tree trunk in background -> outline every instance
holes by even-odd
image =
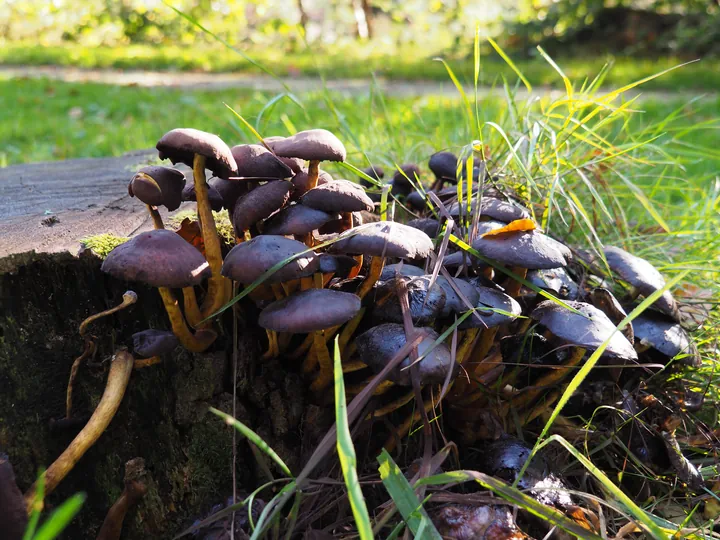
[[[304,33],[307,37],[307,29],[308,17],[307,13],[304,8],[301,0],[297,0],[297,7],[299,11],[300,15],[300,25]]]
[[[361,0],[362,8],[364,15],[366,23],[368,39],[372,39],[374,36],[374,23],[373,16],[372,7],[369,0]]]
[[[353,0],[352,4],[353,6],[353,11],[356,22],[356,34],[359,39],[363,40],[367,40],[370,36],[368,20],[367,20],[365,8],[366,0]]]

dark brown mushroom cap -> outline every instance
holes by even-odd
[[[375,372],[380,372],[385,366],[406,343],[404,328],[401,324],[387,323],[375,327],[358,336],[355,340],[359,358]],[[444,343],[440,343],[429,352],[418,364],[421,384],[438,384],[443,383],[449,370],[452,370],[451,380],[457,375],[458,366],[453,360],[448,348]],[[388,378],[397,384],[405,386],[411,386],[410,369],[404,369],[412,363],[408,356],[394,369],[390,373]],[[439,336],[432,328],[421,328],[417,331],[424,332],[426,336],[418,345],[418,357],[422,356],[432,347]]]
[[[427,324],[441,316],[446,302],[445,290],[436,282],[430,287],[430,277],[426,276],[410,277],[402,275],[386,282],[378,282],[377,292],[375,296],[376,300],[373,312],[373,316],[377,321],[403,323],[402,311],[399,298],[396,294],[396,280],[403,280],[407,286],[410,313],[413,323],[417,325]],[[391,295],[380,305],[379,301],[387,295]]]
[[[301,159],[297,158],[290,158],[279,156],[277,156],[280,161],[291,169],[294,174],[298,174],[302,172],[307,172],[305,165],[305,161]]]
[[[488,265],[482,261],[462,251],[458,251],[453,253],[452,253],[445,256],[442,261],[442,265],[446,268],[451,269],[455,269],[464,264],[475,269],[479,269],[486,268]]]
[[[313,130],[302,131],[281,140],[273,141],[271,146],[276,155],[283,157],[290,157],[299,158],[310,161],[345,161],[346,157],[346,149],[340,140],[333,134],[329,131],[322,129],[311,129]]]
[[[301,199],[302,204],[306,206],[327,212],[352,212],[364,210],[372,211],[374,207],[372,200],[368,197],[363,188],[359,185],[346,180],[336,180],[316,187],[306,192]]]
[[[179,339],[170,331],[151,329],[132,334],[133,350],[135,354],[146,358],[163,355],[172,352],[179,344]]]
[[[22,539],[28,522],[28,517],[25,502],[22,493],[17,485],[13,468],[6,454],[0,452],[0,530],[5,540],[18,540]]]
[[[515,481],[531,454],[532,448],[516,438],[506,436],[494,441],[489,441],[479,447],[477,466],[480,471],[502,479],[511,484]],[[542,455],[535,455],[525,473],[518,483],[519,489],[531,489],[537,484],[545,480],[550,473],[548,465]]]
[[[235,231],[239,235],[259,221],[266,218],[283,207],[288,200],[293,186],[292,182],[285,180],[275,180],[259,186],[237,200],[232,215],[232,220]]]
[[[260,235],[249,241],[238,244],[227,254],[222,267],[222,275],[243,284],[250,284],[260,277],[274,266],[288,258],[308,250],[307,246],[300,242],[280,236],[272,235]],[[308,252],[286,264],[267,279],[269,283],[286,281],[312,275],[319,270],[319,259],[313,251]]]
[[[378,181],[384,178],[385,174],[384,169],[380,166],[376,165],[374,166],[372,165],[360,170],[368,176]],[[373,187],[375,184],[369,181],[363,177],[359,177],[360,184],[366,187]]]
[[[395,195],[409,195],[414,189],[414,185],[419,182],[420,174],[420,170],[418,166],[414,164],[405,164],[400,167],[402,171],[396,171],[393,176],[391,193]]]
[[[451,278],[452,282],[468,301],[470,303],[469,307],[462,298],[457,293],[448,279],[443,276],[437,276],[437,284],[441,286],[445,292],[446,298],[445,304],[441,313],[441,317],[449,317],[457,313],[462,313],[476,306],[480,298],[480,291],[472,284],[462,279],[456,278]]]
[[[413,277],[426,275],[425,270],[416,266],[404,263],[394,263],[396,264],[385,265],[378,281],[388,281],[395,278],[398,275]]]
[[[318,228],[335,217],[334,215],[299,204],[295,204],[286,207],[273,215],[264,222],[263,233],[275,235],[301,235],[309,233]]]
[[[263,146],[258,144],[244,144],[232,147],[231,152],[237,165],[237,175],[241,177],[273,178],[282,179],[288,178],[293,176],[293,172],[290,167]]]
[[[641,295],[648,296],[666,285],[665,280],[658,270],[646,260],[631,254],[621,248],[610,246],[604,247],[604,253],[610,269],[617,273],[622,279],[637,289]],[[670,291],[665,291],[661,297],[652,304],[654,308],[678,320],[679,316],[678,307],[675,300]]]
[[[248,189],[252,183],[250,182],[243,182],[218,178],[214,178],[209,184],[219,193],[223,201],[223,207],[231,211],[233,210],[238,199],[242,196],[248,193]]]
[[[144,203],[153,206],[164,206],[170,211],[174,211],[179,207],[182,200],[182,193],[186,182],[184,174],[176,169],[160,166],[148,166],[140,169],[132,178],[128,186],[128,192],[131,197],[136,197]]]
[[[476,306],[478,317],[472,314],[460,325],[460,329],[473,328],[489,328],[509,323],[522,314],[522,310],[517,301],[508,295],[496,289],[475,285],[478,292],[478,300]]]
[[[346,237],[336,242],[330,247],[331,251],[348,254],[360,254],[373,256],[394,257],[410,259],[427,257],[433,249],[432,240],[423,232],[399,223],[388,221],[379,221],[373,223],[365,224]]]
[[[607,289],[600,287],[595,287],[590,293],[590,300],[593,305],[605,313],[613,324],[617,325],[627,317],[627,313],[612,293]],[[634,333],[632,323],[628,323],[621,331],[632,345],[634,342]]]
[[[563,267],[549,269],[537,269],[529,271],[526,279],[531,283],[541,289],[551,291],[562,298],[566,298],[572,300],[577,300],[579,293],[579,287]]]
[[[680,360],[681,363],[698,368],[701,362],[698,351],[687,333],[678,323],[664,319],[663,317],[646,311],[637,316],[633,321],[633,327],[635,335],[635,342],[649,346],[653,348],[669,358],[682,354],[687,356]]]
[[[405,205],[414,210],[419,211],[425,210],[427,207],[426,199],[419,191],[414,191],[407,195],[404,201]]]
[[[207,188],[210,205],[212,210],[218,212],[223,209],[224,203],[223,198],[219,191],[211,184],[208,184]],[[196,192],[194,183],[188,183],[182,191],[182,201],[196,201]]]
[[[324,274],[331,273],[338,277],[343,278],[347,277],[351,270],[361,263],[352,257],[344,255],[335,255],[324,253],[319,255],[320,265],[319,271]]]
[[[532,318],[538,321],[556,336],[574,345],[593,350],[597,348],[612,335],[611,340],[603,355],[626,360],[637,360],[637,353],[627,339],[620,333],[615,331],[615,326],[604,313],[590,304],[574,301],[565,301],[568,305],[582,314],[578,314],[550,300],[539,303],[531,314]]]
[[[417,218],[407,222],[407,226],[415,228],[425,233],[431,238],[437,237],[440,231],[440,222],[433,218]]]
[[[237,165],[228,146],[217,135],[190,128],[178,128],[167,132],[158,142],[156,146],[160,159],[170,159],[173,164],[180,162],[192,168],[194,156],[198,154],[206,157],[206,168],[212,171],[214,175],[224,179],[236,175]]]
[[[428,166],[435,176],[439,179],[455,182],[457,175],[457,165],[458,159],[456,155],[448,151],[442,151],[434,154],[429,158]]]
[[[212,274],[207,262],[200,252],[176,233],[163,229],[141,233],[115,248],[108,254],[100,269],[118,279],[130,281],[139,281],[154,287],[183,288],[198,284]]]
[[[332,219],[318,229],[318,232],[322,235],[329,235],[340,234],[346,230],[346,220],[338,214],[334,214],[340,217]],[[364,212],[352,212],[352,226],[357,227],[363,224],[364,221],[363,214],[375,215]]]
[[[572,255],[568,247],[537,231],[514,232],[485,237],[481,236],[485,232],[503,227],[504,223],[490,221],[479,224],[479,235],[473,242],[472,247],[485,257],[496,260],[501,263],[531,269],[541,269],[565,267]]]
[[[261,312],[258,322],[261,327],[278,332],[307,333],[321,330],[343,324],[356,315],[361,308],[361,301],[358,295],[326,289],[308,289],[272,303]]]
[[[516,204],[491,197],[483,197],[480,206],[480,216],[504,222],[510,222],[519,219],[528,219],[531,217],[528,210]],[[460,213],[460,206],[457,202],[452,205],[448,211],[452,217],[457,217]],[[475,211],[477,200],[473,200],[471,204],[471,214]],[[467,207],[465,201],[463,204],[463,212]]]
[[[291,180],[293,182],[294,188],[292,195],[292,200],[298,200],[303,195],[309,191],[310,187],[309,183],[310,179],[307,171],[304,170],[297,173]],[[317,186],[323,185],[334,181],[331,175],[327,172],[321,169],[320,168],[318,175],[317,182]]]

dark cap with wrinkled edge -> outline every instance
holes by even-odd
[[[577,314],[551,300],[540,302],[531,314],[531,317],[539,322],[558,337],[574,345],[592,350],[596,349],[612,335],[609,345],[604,351],[604,355],[627,360],[637,360],[637,353],[627,339],[619,332],[615,333],[615,326],[602,311],[589,304],[575,301],[565,301],[569,306],[579,311],[582,315]]]
[[[222,267],[222,275],[243,284],[250,284],[260,277],[275,265],[293,256],[308,250],[307,246],[298,241],[275,235],[260,235],[249,241],[238,244],[227,254]],[[319,259],[313,251],[310,251],[286,264],[268,278],[266,282],[273,283],[286,281],[312,275],[319,270]]]
[[[299,204],[296,204],[286,207],[279,211],[264,222],[263,231],[264,234],[280,235],[301,235],[309,233],[318,228],[335,217],[334,215]]]
[[[406,206],[414,210],[418,211],[422,211],[426,209],[427,205],[425,197],[418,191],[414,191],[407,195],[404,202]]]
[[[476,307],[480,298],[480,292],[474,285],[460,278],[450,278],[455,286],[460,291],[470,304],[469,307],[465,302],[457,293],[447,278],[443,276],[438,276],[436,281],[438,285],[442,287],[445,292],[446,298],[445,304],[441,313],[441,317],[448,317],[454,314],[462,313],[472,308]]]
[[[568,273],[566,269],[562,267],[547,269],[537,269],[529,271],[526,278],[529,282],[541,289],[549,290],[563,298],[574,300],[578,298],[579,294],[579,287]]]
[[[669,358],[672,358],[680,354],[690,355],[681,359],[681,363],[699,368],[701,360],[696,347],[684,329],[678,323],[666,320],[655,314],[644,312],[637,316],[633,321],[633,327],[636,341],[650,346]]]
[[[224,204],[222,195],[218,191],[212,184],[208,184],[207,186],[209,202],[212,210],[218,212],[223,209]],[[182,191],[182,201],[196,201],[196,192],[194,183],[188,183]]]
[[[201,253],[177,234],[169,230],[161,229],[141,233],[111,251],[103,263],[101,269],[119,280],[138,281],[156,287],[183,288],[198,284],[211,275],[211,271],[207,262]]]
[[[133,177],[128,186],[128,192],[131,197],[136,197],[144,203],[153,206],[164,206],[170,211],[174,211],[180,206],[182,199],[182,192],[186,182],[184,174],[180,170],[162,166],[147,166],[140,169]],[[145,177],[152,177],[153,182]]]
[[[325,274],[332,273],[337,277],[344,278],[348,276],[349,272],[361,263],[352,257],[344,255],[335,255],[324,253],[319,255],[320,263],[320,272]]]
[[[434,247],[431,239],[423,232],[399,223],[388,221],[380,221],[363,225],[353,233],[331,245],[330,250],[339,253],[368,255],[373,256],[396,257],[410,259],[427,257]]]
[[[306,206],[327,212],[352,212],[364,210],[372,211],[374,207],[372,200],[368,197],[363,188],[359,185],[346,180],[336,180],[316,187],[306,192],[301,199],[302,204]]]
[[[219,178],[215,178],[208,184],[214,187],[221,196],[223,201],[223,207],[229,211],[233,210],[236,203],[239,198],[247,193],[250,183],[223,179]]]
[[[426,275],[424,269],[418,267],[407,263],[394,263],[396,264],[384,265],[379,281],[388,281],[395,278],[397,274],[404,276],[413,277]]]
[[[284,180],[275,180],[262,185],[256,188],[237,200],[232,215],[233,226],[239,237],[241,232],[248,229],[262,219],[268,218],[273,213],[282,208],[289,199],[289,195],[293,185],[290,181]]]
[[[278,156],[299,158],[311,161],[345,161],[346,157],[346,149],[340,140],[333,134],[329,131],[322,129],[311,129],[313,130],[302,131],[281,140],[274,141],[270,144],[273,150]]]
[[[625,281],[637,289],[643,296],[648,296],[654,292],[665,287],[666,283],[664,277],[654,266],[644,259],[631,254],[621,248],[610,246],[604,247],[604,253],[609,266],[614,271]],[[665,291],[662,296],[653,303],[652,307],[670,316],[678,321],[680,317],[677,304],[670,291]]]
[[[416,277],[398,276],[393,280],[378,283],[377,298],[382,298],[389,294],[389,296],[382,305],[376,304],[373,310],[373,316],[377,321],[403,323],[403,316],[399,298],[396,293],[397,289],[396,280],[404,280],[407,289],[410,312],[413,323],[417,325],[428,324],[441,316],[446,302],[446,297],[444,289],[437,282],[430,286],[431,281],[430,276],[420,276]]]
[[[496,289],[482,286],[476,286],[478,293],[478,300],[476,306],[478,317],[474,315],[470,315],[460,326],[461,329],[474,328],[489,328],[512,322],[515,319],[522,314],[522,309],[518,302],[508,295]]]
[[[504,223],[488,221],[479,224],[479,235],[473,242],[472,247],[484,256],[502,263],[529,269],[545,269],[566,266],[572,255],[568,247],[537,231],[510,232],[486,237],[480,236],[485,232],[503,227]]]
[[[291,197],[296,200],[309,191],[310,188],[309,183],[309,176],[307,171],[301,171],[295,175],[292,179],[294,190]],[[324,170],[320,169],[319,171],[316,185],[320,186],[334,181],[331,175]]]
[[[212,171],[213,175],[223,178],[236,175],[237,165],[228,146],[217,135],[190,128],[178,128],[167,132],[158,142],[156,146],[160,159],[170,159],[173,164],[180,162],[192,168],[195,153],[206,157],[206,168]]]
[[[456,182],[458,157],[450,151],[442,151],[434,154],[430,157],[428,164],[429,168],[437,178],[450,181]]]
[[[172,352],[179,344],[178,338],[170,331],[151,329],[132,334],[133,349],[134,353],[146,358],[163,355]]]
[[[358,313],[361,307],[361,302],[359,296],[353,294],[325,289],[310,289],[292,295],[269,305],[260,314],[258,322],[261,327],[278,332],[307,333],[321,330],[345,323]]]
[[[355,339],[359,358],[375,372],[379,373],[407,342],[404,329],[401,324],[387,323],[376,326],[362,334]],[[448,370],[452,370],[451,381],[457,374],[459,367],[453,360],[449,348],[442,342],[431,350],[418,364],[421,384],[440,384],[444,382],[447,376]],[[408,356],[394,369],[390,373],[388,378],[397,384],[405,386],[411,386],[410,369],[404,369],[412,363]],[[432,328],[421,328],[417,331],[424,332],[426,336],[417,347],[418,357],[422,356],[432,347],[439,336]]]
[[[483,197],[480,206],[480,216],[504,222],[510,222],[519,219],[529,219],[531,216],[528,210],[516,204],[498,199],[493,197]],[[460,204],[456,202],[447,210],[452,217],[458,217],[460,213]],[[475,198],[471,204],[471,215],[474,214],[477,202]],[[463,211],[465,212],[467,207],[465,201],[463,204]]]
[[[263,146],[258,144],[244,144],[232,147],[231,152],[237,165],[238,176],[243,177],[272,178],[283,179],[293,177],[293,172],[290,167]]]

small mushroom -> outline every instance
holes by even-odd
[[[213,332],[204,332],[201,336],[193,334],[187,326],[171,288],[187,288],[198,284],[211,273],[207,262],[199,251],[175,233],[167,230],[161,229],[138,234],[130,240],[112,250],[101,266],[101,270],[118,279],[141,282],[158,288],[172,325],[173,331],[185,348],[193,352],[202,352],[214,341]]]
[[[407,226],[415,228],[422,231],[426,234],[431,238],[436,238],[440,232],[441,226],[439,221],[433,218],[417,218],[407,222]]]
[[[343,255],[335,255],[324,253],[319,255],[319,259],[320,263],[319,270],[322,274],[329,274],[343,279],[348,277],[360,264],[355,258]]]
[[[330,161],[343,162],[346,158],[346,150],[341,141],[332,133],[323,129],[313,129],[299,132],[292,136],[271,142],[271,147],[278,157],[297,158],[309,161],[308,174],[308,189],[316,188],[320,161]]]
[[[239,177],[273,179],[284,179],[292,177],[294,174],[290,166],[284,162],[263,146],[258,144],[244,144],[234,146],[230,149],[237,166],[237,173]]]
[[[633,325],[636,348],[640,351],[649,347],[654,349],[669,359],[682,355],[680,362],[685,365],[696,367],[701,366],[701,359],[697,349],[687,333],[680,324],[673,321],[669,321],[659,315],[647,311],[634,318]]]
[[[170,353],[179,345],[179,340],[172,332],[153,329],[148,329],[132,335],[133,350],[135,354],[145,358],[149,358]]]
[[[268,217],[283,207],[288,200],[293,186],[292,182],[285,180],[276,180],[264,184],[256,188],[237,200],[232,215],[232,220],[236,236],[243,238],[245,232],[257,222]]]
[[[221,211],[224,206],[224,200],[221,194],[212,184],[208,184],[208,197],[211,209],[216,212]],[[195,201],[197,200],[195,188],[194,184],[188,184],[182,191],[182,201]]]
[[[352,228],[352,213],[364,210],[372,211],[374,207],[372,200],[368,197],[363,188],[359,185],[346,180],[335,180],[309,190],[302,196],[301,203],[306,206],[329,213],[341,213],[344,219],[343,231]]]
[[[406,196],[414,191],[414,184],[419,182],[420,170],[417,165],[409,163],[411,164],[405,164],[400,167],[401,171],[396,171],[393,177],[391,193],[394,195],[401,195]]]
[[[607,289],[600,287],[596,287],[590,293],[590,298],[593,305],[605,313],[613,324],[618,325],[621,321],[627,317],[627,313],[612,293]],[[622,332],[632,345],[634,341],[633,324],[629,323],[623,328]]]
[[[442,151],[434,154],[429,158],[428,166],[435,176],[436,180],[431,189],[436,190],[442,189],[444,182],[456,183],[457,179],[457,171],[458,159],[456,155],[448,151]]]
[[[353,294],[325,289],[309,289],[287,297],[271,304],[262,311],[258,320],[259,325],[267,330],[278,332],[303,333],[313,333],[315,350],[321,370],[311,386],[312,391],[319,391],[330,385],[333,380],[333,367],[327,347],[323,330],[343,324],[355,316],[361,309],[361,299]]]
[[[123,523],[128,511],[140,501],[146,494],[148,490],[147,483],[147,472],[142,458],[135,458],[125,463],[124,488],[120,496],[109,510],[98,534],[97,540],[120,540]]]
[[[441,313],[441,317],[450,317],[455,314],[463,313],[476,306],[480,298],[480,292],[477,287],[465,280],[457,278],[447,278],[443,276],[437,276],[437,284],[443,288],[446,296],[445,304]],[[465,300],[459,295],[456,289],[460,291],[465,298]],[[467,305],[466,300],[471,305]]]
[[[507,223],[515,220],[522,219],[530,219],[530,214],[528,210],[516,204],[491,197],[485,197],[481,198],[480,209],[480,217]],[[448,211],[451,217],[457,218],[460,214],[460,204],[456,202],[450,207]],[[471,215],[474,214],[478,199],[474,199],[471,204]],[[464,212],[467,204],[465,201],[462,206]]]
[[[420,191],[414,191],[407,195],[404,202],[407,207],[411,209],[416,211],[421,212],[427,209],[427,201],[425,197]]]
[[[385,174],[384,169],[380,166],[371,165],[363,169],[360,170],[368,176],[378,181],[384,178]],[[359,179],[362,186],[367,188],[376,186],[363,177],[360,177]]]
[[[16,483],[13,467],[6,454],[0,452],[0,530],[6,540],[22,540],[28,521],[28,513],[24,499],[22,494]]]
[[[361,360],[378,374],[384,367],[406,343],[406,337],[403,325],[394,323],[386,323],[375,327],[358,336],[355,340],[358,354]],[[448,370],[452,370],[452,378],[457,374],[458,366],[453,360],[449,350],[445,344],[441,343],[436,346],[417,364],[419,372],[421,384],[440,384],[444,382],[448,374]],[[389,379],[395,383],[404,386],[411,386],[410,370],[406,369],[412,363],[409,357],[403,360],[397,367],[390,372]],[[439,336],[432,328],[419,328],[414,331],[424,332],[426,337],[419,343],[417,349],[418,357],[425,355],[430,349]]]
[[[413,277],[426,275],[423,269],[416,266],[404,263],[397,263],[384,266],[378,282],[392,280],[398,275]]]
[[[231,213],[234,208],[237,200],[248,192],[248,189],[252,182],[244,182],[233,180],[227,180],[219,178],[214,178],[209,185],[211,185],[219,193],[223,201],[223,207]]]
[[[649,296],[654,292],[663,288],[666,284],[665,280],[658,270],[647,261],[620,248],[607,245],[604,250],[605,257],[611,270],[618,274],[623,280],[633,287],[636,292],[644,296]],[[677,304],[670,291],[666,291],[653,303],[652,307],[680,322],[680,316]]]
[[[276,213],[266,220],[263,225],[263,233],[274,235],[290,235],[303,236],[312,232],[334,218],[334,215],[323,211],[314,209],[304,205],[297,204],[286,207]]]
[[[577,284],[563,267],[548,269],[537,269],[528,271],[527,276],[528,281],[539,288],[544,290],[548,290],[563,299],[577,300],[579,295],[579,288]]]
[[[416,325],[424,325],[429,324],[442,315],[446,301],[445,289],[438,283],[431,284],[431,276],[408,277],[404,276],[397,276],[392,280],[385,282],[378,288],[378,295],[380,299],[375,305],[373,312],[374,317],[377,321],[403,323],[403,315],[399,298],[396,292],[397,280],[403,280],[407,289],[411,318]]]
[[[148,166],[140,169],[132,178],[128,186],[128,192],[131,197],[136,197],[144,203],[151,206],[165,206],[170,212],[179,208],[182,198],[182,192],[186,182],[184,174],[180,170],[162,166]]]

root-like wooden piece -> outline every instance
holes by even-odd
[[[129,352],[123,350],[117,352],[112,360],[105,389],[98,405],[88,422],[63,453],[50,466],[43,475],[45,495],[49,495],[74,467],[91,446],[92,447],[108,426],[119,408],[127,387],[134,364],[134,358]],[[30,512],[34,500],[37,485],[33,484],[25,495],[26,506]]]
[[[97,540],[119,540],[121,535],[124,520],[129,509],[133,507],[140,500],[144,497],[148,490],[146,483],[146,472],[144,466],[144,461],[140,458],[136,458],[126,463],[125,468],[124,488],[121,495],[109,510],[97,537]]]

